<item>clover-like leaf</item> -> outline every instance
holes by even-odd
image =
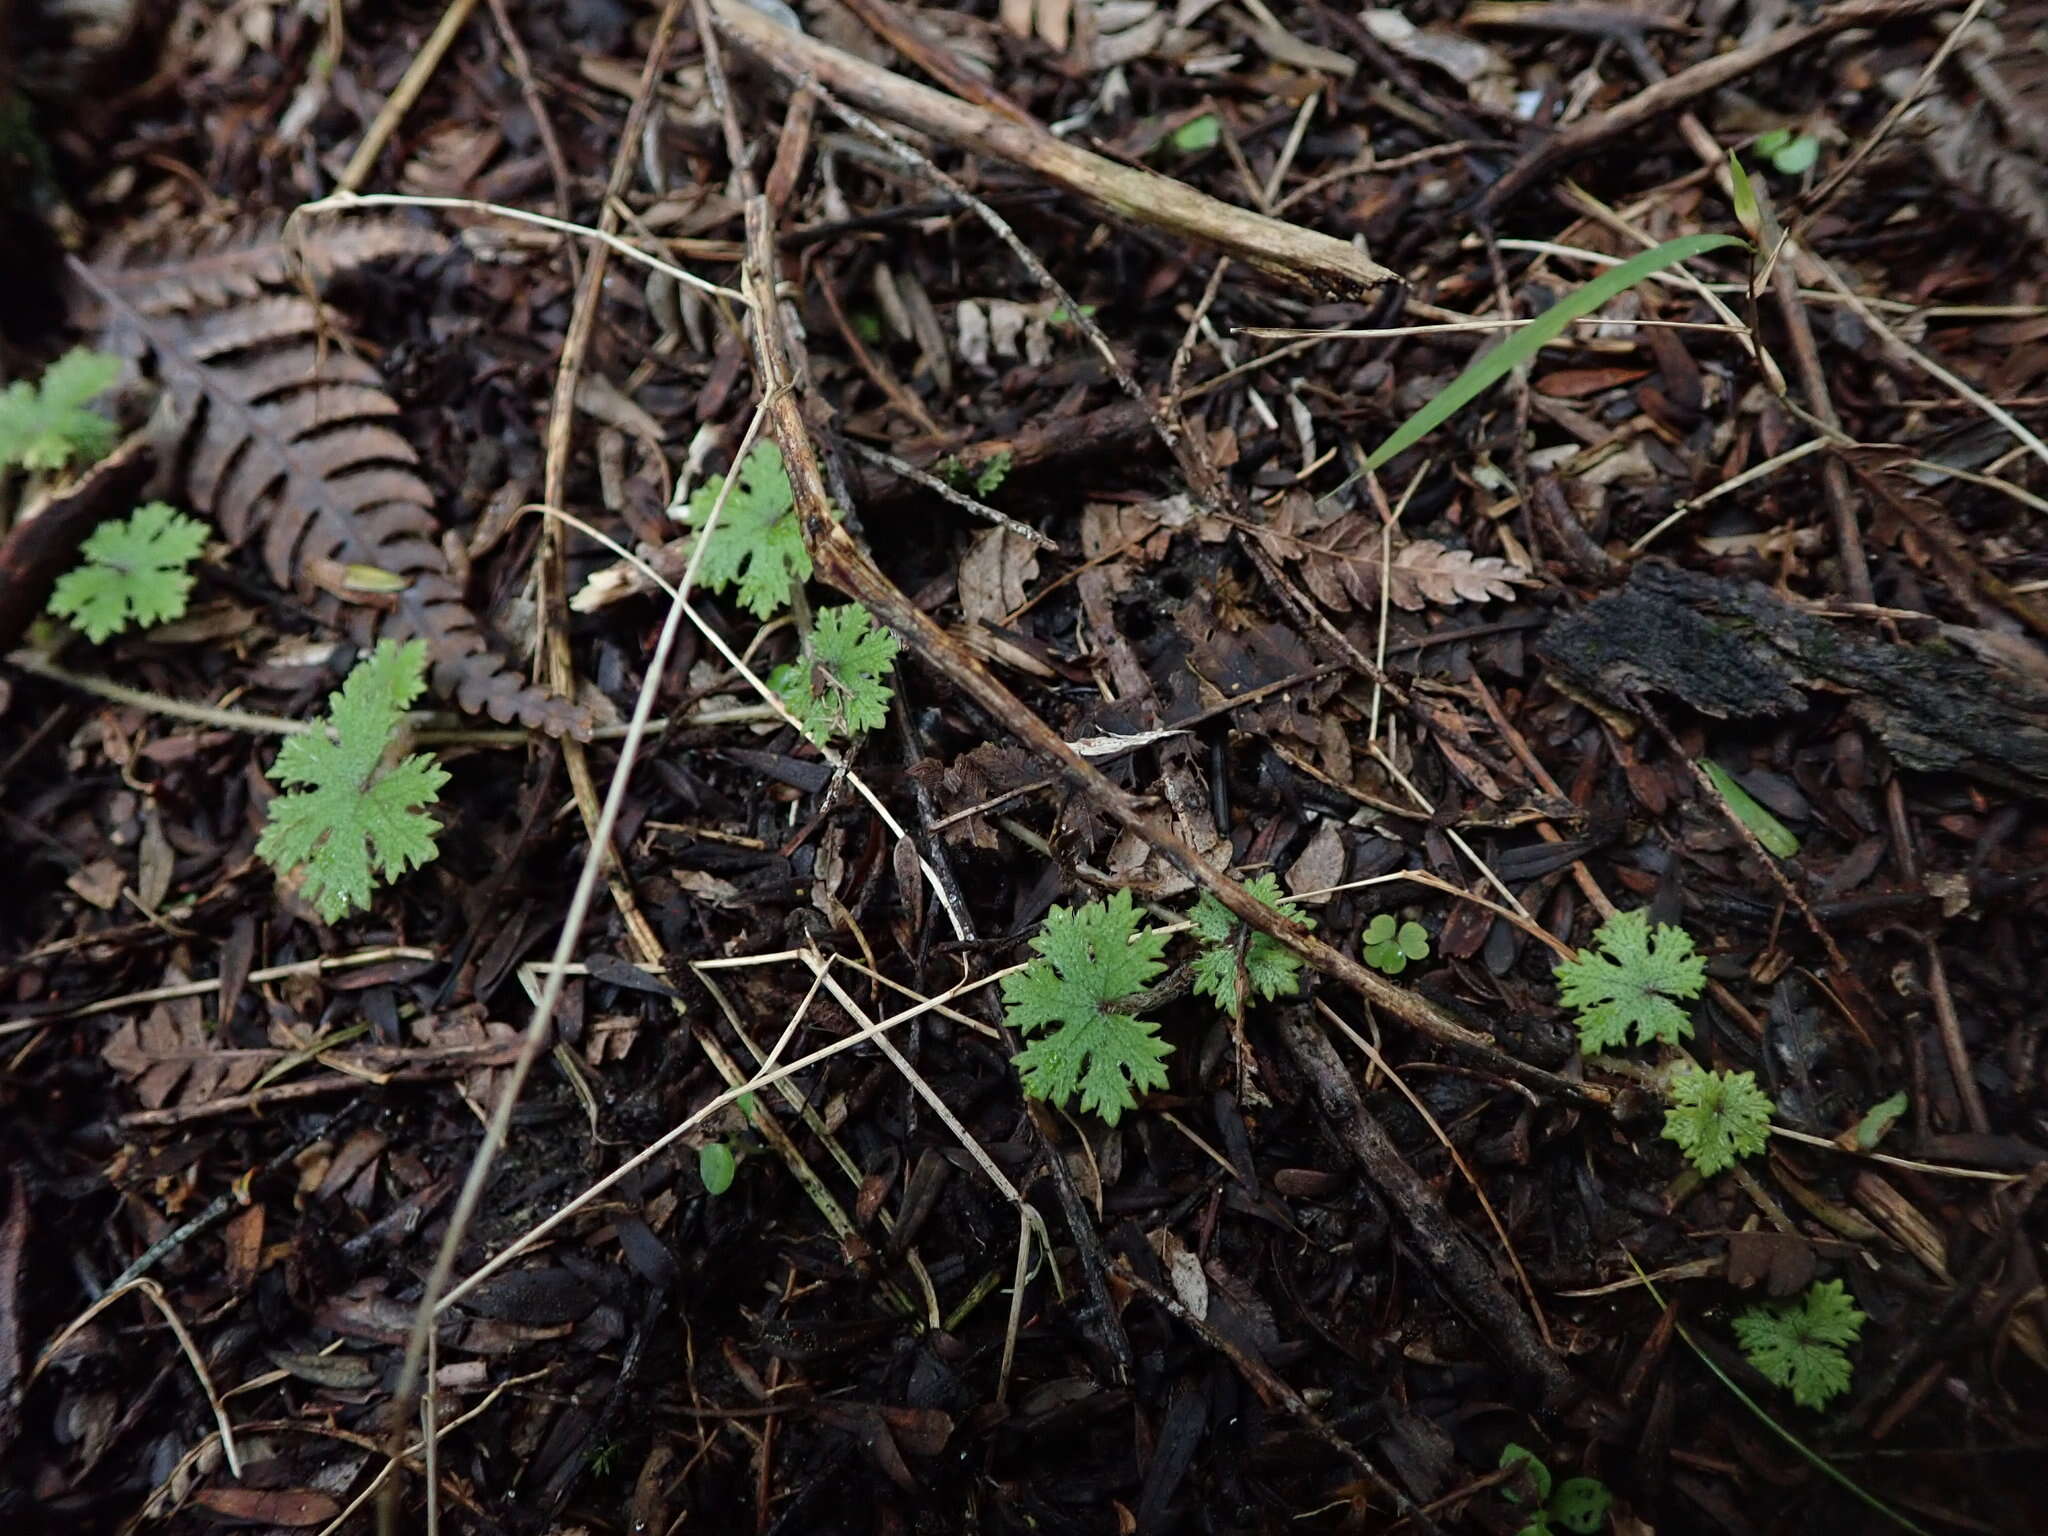
[[[1513,1471],[1516,1475],[1502,1490],[1503,1496],[1511,1503],[1529,1502],[1539,1506],[1547,1504],[1552,1490],[1552,1477],[1547,1465],[1537,1453],[1518,1443],[1511,1442],[1503,1448],[1497,1465],[1499,1469]]]
[[[1373,918],[1362,935],[1363,957],[1369,965],[1389,975],[1399,974],[1410,962],[1426,959],[1430,952],[1427,930],[1415,921],[1398,921],[1392,914],[1382,913]]]
[[[1567,1479],[1558,1485],[1549,1499],[1546,1512],[1552,1520],[1577,1536],[1591,1536],[1600,1530],[1614,1501],[1612,1491],[1598,1478],[1581,1476]]]

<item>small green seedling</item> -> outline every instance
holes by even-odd
[[[1189,917],[1203,949],[1191,965],[1193,992],[1210,998],[1220,1008],[1235,1016],[1249,1000],[1240,989],[1238,963],[1240,931],[1245,927],[1212,894],[1203,893]],[[1271,936],[1252,931],[1243,945],[1243,975],[1253,993],[1268,1000],[1297,991],[1302,960]],[[1264,905],[1311,930],[1317,925],[1292,902],[1285,900],[1276,877],[1267,872],[1246,883],[1245,890]]]
[[[1502,1469],[1515,1471],[1516,1477],[1502,1491],[1509,1503],[1532,1506],[1530,1517],[1516,1536],[1552,1536],[1556,1527],[1583,1536],[1599,1532],[1613,1503],[1613,1495],[1601,1479],[1575,1476],[1554,1485],[1549,1468],[1535,1452],[1512,1442],[1503,1449],[1498,1465]]]
[[[1211,112],[1189,120],[1173,132],[1169,141],[1176,152],[1183,155],[1192,155],[1213,148],[1221,138],[1221,126],[1218,117]]]
[[[867,610],[857,604],[819,610],[801,662],[785,663],[768,680],[809,739],[822,745],[836,736],[851,736],[883,725],[893,693],[886,678],[900,647],[893,632],[875,627]]]
[[[1004,483],[1012,469],[1014,456],[1010,449],[1005,448],[992,455],[983,463],[974,479],[974,490],[976,495],[983,498],[990,496]]]
[[[1427,930],[1415,921],[1398,922],[1392,914],[1380,913],[1373,918],[1362,934],[1363,956],[1366,963],[1388,975],[1400,974],[1410,962],[1425,960],[1430,952]]]
[[[1697,998],[1705,983],[1704,959],[1695,953],[1690,935],[1672,924],[1659,924],[1653,933],[1642,908],[1610,917],[1594,934],[1595,947],[1607,950],[1606,957],[1588,949],[1554,968],[1561,1004],[1576,1010],[1582,1048],[1589,1053],[1627,1045],[1632,1027],[1638,1044],[1660,1041],[1674,1045],[1692,1033],[1691,1022],[1676,1000]]]
[[[1748,1071],[1704,1070],[1688,1065],[1679,1068],[1670,1082],[1675,1108],[1667,1109],[1663,1137],[1675,1142],[1701,1175],[1710,1177],[1763,1150],[1768,1140],[1770,1118],[1776,1106]]]
[[[386,640],[354,668],[330,701],[329,720],[287,740],[270,774],[279,784],[302,787],[275,800],[255,851],[281,874],[304,866],[301,893],[329,924],[369,904],[375,887],[435,858],[437,823],[420,809],[432,803],[449,777],[431,754],[417,753],[390,762],[405,712],[425,688],[426,647],[417,639],[400,646]]]
[[[1734,1331],[1751,1364],[1772,1384],[1789,1389],[1796,1403],[1817,1410],[1849,1387],[1853,1371],[1844,1348],[1856,1340],[1867,1317],[1848,1296],[1841,1281],[1814,1283],[1798,1302],[1746,1309],[1733,1320]]]
[[[764,620],[789,604],[794,586],[809,579],[813,566],[793,509],[794,495],[779,448],[772,441],[758,441],[746,458],[699,558],[697,581],[716,593],[737,585],[739,604]],[[691,495],[688,506],[689,522],[701,529],[719,500],[726,477],[713,475]]]
[[[206,526],[161,502],[152,502],[138,508],[130,517],[100,525],[80,548],[85,562],[59,579],[48,602],[49,612],[73,622],[95,645],[133,625],[154,625],[183,616],[194,579],[187,568],[205,546]]]
[[[700,1180],[708,1194],[714,1197],[721,1196],[730,1190],[736,1176],[737,1160],[731,1147],[723,1141],[708,1142],[699,1148],[698,1165]]]
[[[1771,163],[1774,170],[1785,176],[1799,176],[1811,169],[1817,161],[1821,146],[1818,137],[1779,127],[1759,135],[1755,142],[1756,152]]]
[[[1010,449],[1005,448],[992,455],[977,468],[969,465],[956,455],[949,455],[933,466],[933,472],[955,490],[968,492],[985,499],[999,489],[1011,471],[1014,455]]]
[[[1854,1147],[1863,1152],[1873,1151],[1910,1107],[1909,1095],[1901,1091],[1874,1105],[1859,1121],[1853,1133]]]
[[[75,462],[89,464],[105,456],[116,443],[115,424],[86,406],[113,385],[121,372],[120,358],[77,347],[48,367],[38,385],[18,380],[0,394],[0,467],[14,464],[33,471],[58,471]]]
[[[1053,906],[1032,945],[1039,957],[1001,980],[1008,1026],[1037,1037],[1014,1058],[1026,1093],[1063,1107],[1079,1092],[1083,1109],[1097,1113],[1112,1125],[1136,1103],[1136,1092],[1166,1087],[1168,1079],[1163,1063],[1173,1047],[1157,1038],[1158,1026],[1120,1011],[1118,1005],[1151,985],[1162,968],[1167,934],[1140,926],[1141,918],[1128,891],[1119,891],[1107,902],[1093,902],[1074,910]]]

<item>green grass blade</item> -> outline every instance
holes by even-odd
[[[1799,840],[1783,823],[1757,801],[1718,762],[1703,758],[1699,763],[1731,811],[1756,837],[1763,847],[1779,858],[1791,858],[1799,852]]]
[[[1680,1338],[1736,1398],[1810,1464],[1874,1511],[1913,1536],[1931,1536],[1924,1529],[1890,1507],[1804,1443],[1737,1384],[1692,1337],[1683,1323],[1675,1325]],[[1624,1254],[1654,1301],[1660,1306],[1664,1305],[1663,1296],[1630,1251],[1624,1248]]]
[[[1567,327],[1642,280],[1674,264],[1715,249],[1747,243],[1731,234],[1695,234],[1669,241],[1608,270],[1566,296],[1529,323],[1514,331],[1503,344],[1481,355],[1377,448],[1367,460],[1367,469],[1376,469],[1416,442],[1564,332]]]

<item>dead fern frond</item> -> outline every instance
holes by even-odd
[[[1382,595],[1381,532],[1378,522],[1357,512],[1326,512],[1305,496],[1288,498],[1276,509],[1270,523],[1251,531],[1273,558],[1296,565],[1304,585],[1333,611],[1376,611]],[[1403,539],[1397,536],[1385,578],[1386,593],[1395,606],[1407,610],[1490,600],[1513,600],[1516,585],[1529,579],[1522,569],[1498,557],[1477,555],[1425,539]]]
[[[118,294],[133,309],[149,315],[223,307],[273,289],[297,287],[309,280],[316,292],[335,278],[377,262],[405,258],[423,259],[444,254],[449,244],[443,236],[401,220],[365,218],[312,224],[289,234],[273,226],[231,225],[204,239],[197,248],[137,259],[133,251],[100,260],[93,268],[101,286]]]
[[[1947,507],[1914,477],[1906,454],[1877,445],[1865,445],[1841,451],[1845,464],[1869,493],[1872,514],[1868,522],[1871,538],[1888,546],[1900,548],[1915,565],[1938,570],[1956,594],[1974,611],[1979,623],[1989,626],[1993,608],[2018,619],[2037,635],[2048,636],[2048,608],[2030,593],[2016,590],[1992,571],[1975,553],[1976,542],[1957,525]]]
[[[2048,161],[2048,4],[2035,3],[2008,7],[1995,24],[1981,19],[1958,50],[1955,61],[1998,116],[2011,142]]]
[[[2037,241],[2048,242],[2048,3],[2012,5],[1996,21],[1978,20],[1956,51],[1950,67],[1963,78],[1945,75],[1942,87],[1916,103],[1904,120],[1941,179],[2007,218]],[[1902,69],[1887,74],[1881,84],[1896,97],[1902,95],[1920,78],[1918,70]]]
[[[408,442],[383,423],[398,413],[372,368],[339,345],[334,317],[304,297],[276,294],[226,309],[148,310],[97,269],[73,267],[105,308],[108,347],[155,370],[174,447],[182,447],[186,496],[238,545],[261,535],[261,557],[273,581],[297,593],[319,618],[367,646],[379,638],[425,641],[433,687],[468,711],[560,734],[586,735],[592,721],[581,707],[521,680],[491,648],[450,572],[433,512],[434,498]],[[159,299],[171,290],[160,283],[147,292]]]

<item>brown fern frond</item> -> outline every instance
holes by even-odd
[[[1976,613],[1978,623],[1990,625],[1990,610],[1997,609],[2018,619],[2038,636],[2048,637],[2048,607],[2002,580],[1976,555],[1973,540],[1958,527],[1945,505],[1912,476],[1907,454],[1879,445],[1864,445],[1842,450],[1841,457],[1872,497],[1871,537],[1883,544],[1900,547],[1915,564],[1939,570],[1957,597]]]
[[[398,413],[372,368],[340,347],[331,315],[303,297],[276,294],[228,309],[153,314],[137,307],[102,275],[81,265],[73,268],[97,294],[108,314],[106,345],[138,362],[151,361],[183,452],[187,497],[239,545],[261,534],[260,556],[274,582],[297,593],[320,619],[367,645],[380,637],[426,641],[434,688],[467,711],[560,734],[587,735],[592,722],[583,708],[521,680],[491,648],[460,592],[441,549],[431,493],[409,443],[383,423]],[[352,565],[403,578],[403,588],[366,602],[344,602],[321,573]]]
[[[2008,6],[1995,22],[1980,20],[1954,58],[1957,65],[1996,112],[2012,144],[2048,160],[2048,4],[2036,3]]]
[[[1906,115],[1904,121],[1939,176],[1969,197],[1993,209],[2038,241],[2048,241],[2048,3],[2009,5],[2000,16],[1977,20],[1955,53],[1950,73]],[[1885,74],[1881,83],[1894,97],[1902,97],[1919,83],[1918,70],[1904,68]]]
[[[441,255],[449,248],[445,237],[399,219],[307,220],[288,232],[274,227],[228,226],[193,248],[137,261],[131,252],[100,260],[94,268],[102,286],[119,294],[134,309],[149,315],[220,307],[309,280],[316,291],[337,277],[379,261],[408,257],[418,259]]]
[[[1500,557],[1475,555],[1431,540],[1396,538],[1383,576],[1381,559],[1382,541],[1379,522],[1356,512],[1329,512],[1306,496],[1285,498],[1266,525],[1251,531],[1272,558],[1296,565],[1305,587],[1334,611],[1378,609],[1383,586],[1394,606],[1407,610],[1515,597],[1515,584],[1528,581],[1527,572]]]

